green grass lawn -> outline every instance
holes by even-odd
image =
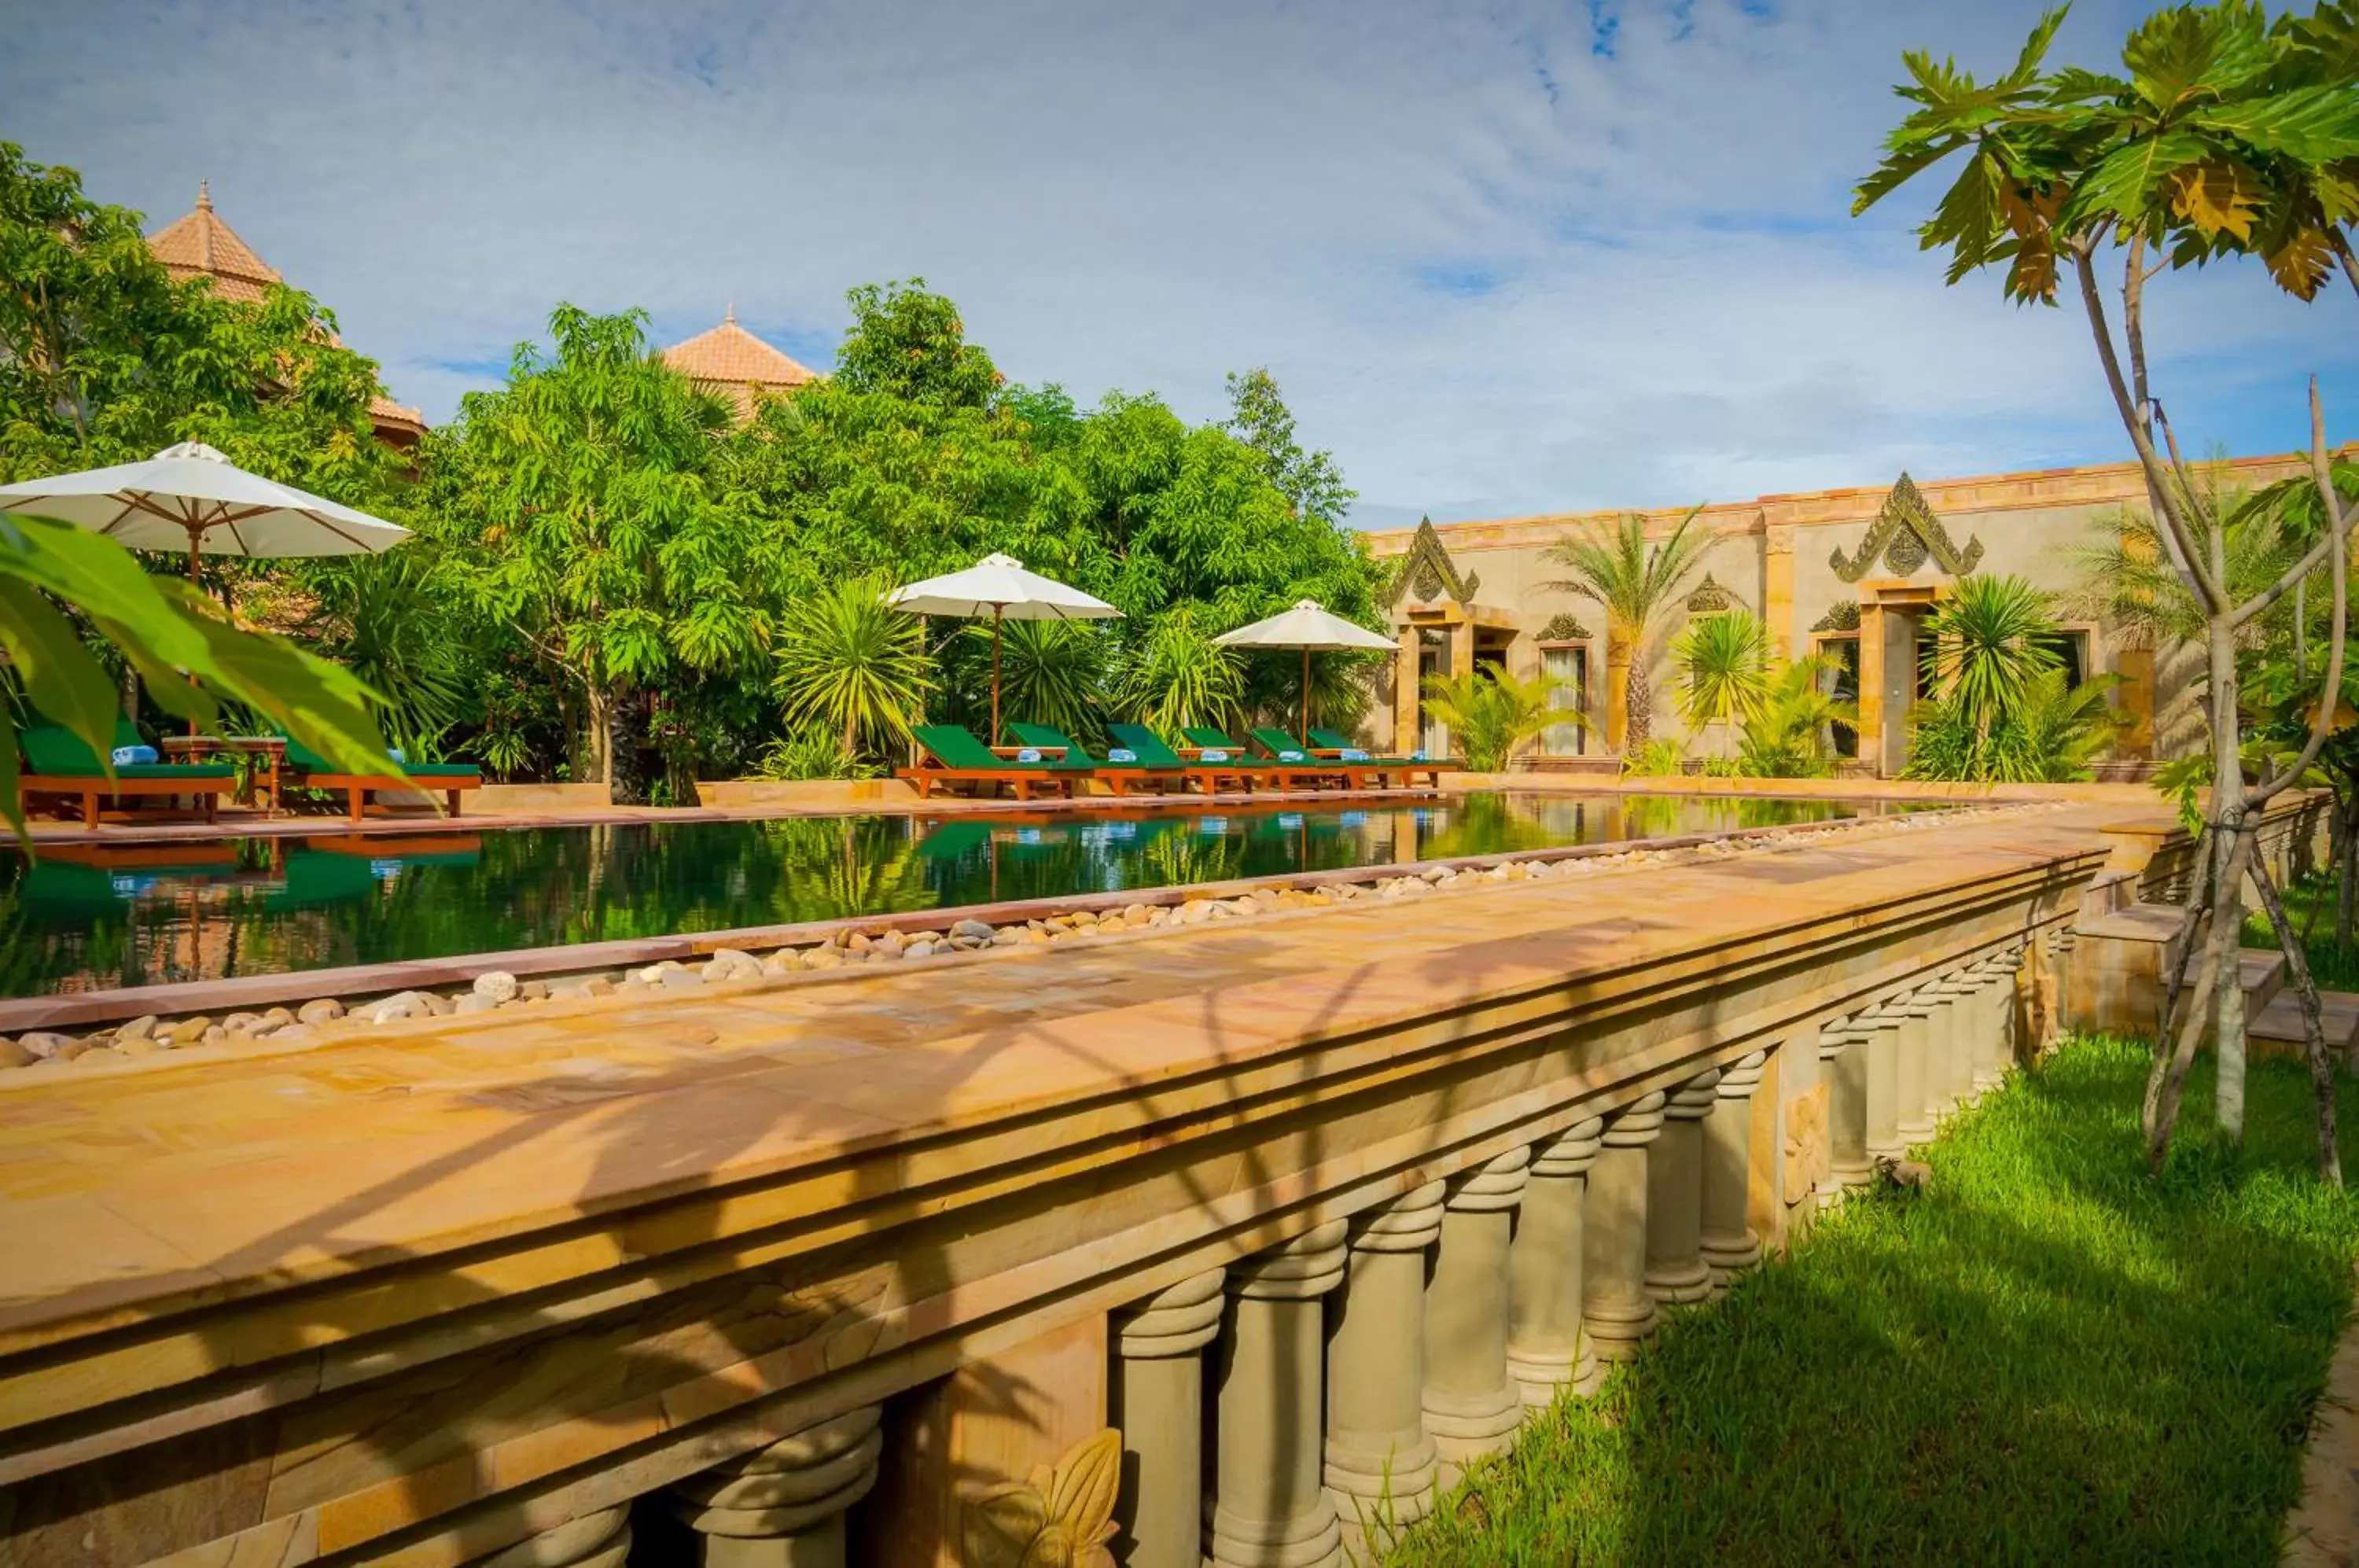
[[[2321,989],[2359,990],[2359,953],[2338,953],[2333,942],[2335,883],[2332,876],[2319,875],[2284,888],[2288,917],[2297,934],[2309,931],[2304,951],[2317,984]],[[2265,912],[2256,909],[2249,913],[2242,938],[2245,946],[2275,950],[2279,945]]]
[[[1931,1191],[1885,1189],[1825,1217],[1784,1259],[1753,1271],[1723,1303],[1672,1314],[1651,1350],[1586,1404],[1563,1402],[1528,1426],[1513,1453],[1476,1471],[1390,1559],[1400,1568],[1517,1563],[2275,1563],[2282,1519],[2299,1493],[2300,1445],[2352,1288],[2359,1202],[2321,1187],[2310,1171],[2312,1125],[2306,1071],[2295,1062],[2256,1062],[2249,1083],[2248,1150],[2240,1162],[2201,1137],[2185,1137],[2159,1182],[2145,1177],[2136,1129],[2144,1048],[2093,1040],[2071,1045],[1962,1118],[1930,1151]],[[2212,1116],[2208,1058],[2190,1083],[2182,1128],[2207,1131]],[[2359,1118],[2359,1087],[2345,1082],[2342,1126]]]

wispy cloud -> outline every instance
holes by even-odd
[[[1903,47],[1929,46],[1986,68],[2010,60],[2035,8],[1925,0],[1494,0],[1484,8],[1327,0],[1293,5],[817,4],[388,3],[368,11],[264,0],[162,6],[91,1],[18,11],[0,71],[11,136],[163,222],[210,176],[223,213],[276,266],[335,306],[346,339],[382,358],[395,393],[440,417],[496,375],[556,300],[648,310],[664,342],[709,327],[724,309],[806,363],[829,359],[851,284],[920,274],[961,300],[971,330],[1017,379],[1162,392],[1192,417],[1218,413],[1223,371],[1269,364],[1314,441],[1334,447],[1375,519],[1688,501],[1926,474],[2108,460],[2121,453],[2076,315],[2009,309],[1987,282],[1949,290],[1906,231],[1920,196],[1854,223],[1846,193],[1898,109],[1887,92]],[[2166,287],[2157,328],[2181,424],[2240,450],[2282,449],[2301,439],[2300,377],[2318,367],[2346,413],[2359,396],[2347,294],[2305,310],[2234,268]],[[2106,0],[2075,10],[2059,54],[2099,63],[2136,7]]]

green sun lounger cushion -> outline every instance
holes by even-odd
[[[99,759],[77,735],[60,725],[44,722],[32,724],[19,735],[19,746],[28,771],[41,775],[79,778],[102,778],[105,770]],[[118,765],[114,770],[117,778],[126,779],[218,779],[234,778],[234,768],[226,763],[157,763]],[[113,742],[116,747],[144,745],[136,729],[127,718],[118,717]]]
[[[1102,769],[1144,770],[1150,766],[1144,757],[1132,760],[1094,757],[1059,728],[1050,725],[1012,721],[1007,727],[1026,746],[1047,752],[1062,750],[1066,764],[1082,763]]]
[[[952,724],[916,725],[911,732],[920,746],[945,767],[954,771],[1041,772],[1088,772],[1093,765],[1085,758],[1070,758],[1061,762],[1045,757],[1038,762],[1024,762],[999,757],[963,726]]]

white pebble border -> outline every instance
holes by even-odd
[[[1365,880],[1264,887],[1234,896],[1191,895],[1184,887],[1179,903],[1134,903],[1118,910],[1077,909],[995,925],[973,918],[955,920],[940,930],[863,931],[850,922],[819,943],[760,953],[723,947],[695,966],[672,960],[621,971],[529,979],[497,971],[478,975],[468,988],[449,992],[411,990],[350,1000],[321,996],[290,1008],[168,1018],[148,1015],[89,1034],[35,1031],[0,1040],[0,1074],[107,1066],[166,1052],[234,1055],[240,1048],[292,1046],[398,1021],[527,1008],[551,1002],[603,997],[628,1000],[695,993],[710,984],[769,979],[863,965],[907,964],[997,948],[1054,946],[1127,932],[1208,925],[1274,912],[1377,904],[1523,881],[1584,877],[1659,865],[1821,846],[1832,841],[1920,830],[1996,817],[2064,809],[2060,803],[2014,803],[1871,818],[1740,834],[1669,847],[1570,854],[1563,849],[1482,857],[1476,865],[1441,866]]]

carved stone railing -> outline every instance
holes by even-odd
[[[16,1561],[620,1564],[635,1534],[666,1530],[715,1565],[1016,1562],[1046,1530],[1136,1568],[1329,1563],[1415,1519],[1460,1470],[1506,1445],[1533,1408],[1593,1388],[1599,1361],[1636,1354],[1663,1315],[1709,1300],[1810,1212],[1994,1085],[2033,1027],[2026,949],[2068,917],[2106,851],[2087,829],[2031,822],[1793,854],[1765,874],[1733,866],[1621,878],[1626,910],[1592,888],[1530,887],[1122,950],[1163,966],[1230,962],[1224,979],[1138,1001],[1124,989],[1147,962],[992,961],[843,988],[837,1034],[746,1027],[770,1055],[729,1055],[730,1003],[649,1004],[628,1011],[626,1045],[692,1059],[608,1115],[596,1073],[468,1091],[516,1115],[509,1131],[433,1144],[432,1161],[336,1205],[301,1248],[270,1236],[233,1258],[111,1229],[160,1224],[130,1177],[69,1215],[15,1212],[153,1264],[49,1290],[18,1279],[0,1332],[0,1531]],[[950,987],[964,1006],[1040,997],[1038,1013],[919,1055],[857,1047],[905,987]],[[365,1088],[340,1137],[357,1165],[411,1086]],[[527,1214],[495,1200],[538,1171],[573,1197]],[[1400,961],[1332,956],[1390,930],[1429,944]],[[29,1093],[0,1100],[0,1128],[71,1108]],[[549,1037],[508,1025],[466,1038],[526,1056]],[[411,1191],[460,1193],[422,1240]],[[1099,985],[1098,1011],[1057,1010],[1042,989]],[[922,1089],[933,1109],[921,1126],[885,1115]],[[1286,943],[1322,960],[1277,973]],[[290,1092],[257,1069],[254,1095]]]

